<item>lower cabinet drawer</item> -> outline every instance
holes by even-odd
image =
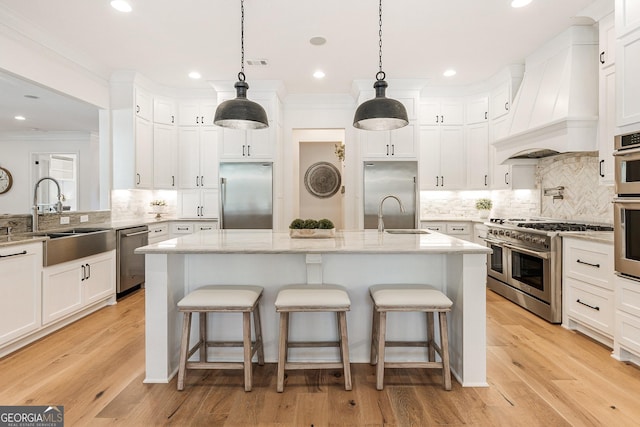
[[[640,356],[640,318],[618,311],[616,318],[616,339],[621,347],[639,356]]]
[[[637,281],[617,276],[615,277],[617,306],[618,309],[636,317],[640,318],[640,281]]]
[[[614,331],[614,319],[615,305],[613,292],[608,290],[569,278],[565,276],[564,291],[564,298],[566,298],[566,307],[568,317],[581,323],[589,326],[608,336],[613,337]]]

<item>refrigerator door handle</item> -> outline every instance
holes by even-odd
[[[220,212],[219,225],[220,229],[224,229],[224,211],[226,196],[226,178],[222,177],[220,179]]]

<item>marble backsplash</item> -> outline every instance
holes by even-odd
[[[490,213],[490,217],[498,217],[509,218],[520,217],[524,218],[540,216],[540,209],[539,190],[495,190],[493,191],[422,191],[420,195],[421,202],[420,211],[422,220],[437,217],[478,217],[478,212],[474,205],[478,198],[490,198],[494,204]]]
[[[176,216],[177,212],[177,192],[172,190],[133,190],[113,190],[111,193],[111,212],[113,220],[134,220],[142,218],[149,218],[153,217],[157,214],[152,211],[151,202],[155,200],[162,200],[167,204],[162,215],[171,218]]]

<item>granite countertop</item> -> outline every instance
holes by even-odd
[[[288,232],[276,232],[269,230],[213,230],[198,232],[190,235],[153,244],[136,249],[135,253],[154,254],[171,253],[194,254],[274,254],[297,253],[364,253],[371,254],[398,253],[413,254],[423,253],[446,254],[466,253],[484,254],[492,252],[487,247],[438,233],[410,234],[400,234],[380,233],[376,230],[352,231],[337,231],[335,238],[291,238]]]
[[[560,236],[565,237],[579,238],[580,239],[613,244],[614,242],[614,232],[610,231],[575,231],[571,232],[568,231],[564,232],[559,232]]]
[[[432,217],[420,218],[420,222],[463,222],[484,223],[489,221],[489,218],[469,217],[448,217],[444,216],[442,217]]]

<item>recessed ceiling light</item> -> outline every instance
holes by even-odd
[[[193,71],[188,74],[188,76],[192,79],[199,79],[201,78],[201,74],[200,73],[196,71]]]
[[[111,3],[110,3],[112,7],[118,11],[123,12],[129,12],[133,11],[131,6],[127,1],[123,0],[112,0]]]
[[[23,121],[27,119],[24,116],[18,115],[13,118],[16,120],[18,120]]]
[[[318,70],[313,73],[313,77],[315,77],[317,79],[321,79],[325,77],[325,73],[323,71],[319,70]]]
[[[452,69],[447,69],[443,74],[443,76],[447,77],[451,77],[456,75],[457,72],[456,71]]]
[[[523,7],[531,3],[532,0],[512,0],[511,2],[511,6],[514,8],[518,8]]]
[[[327,39],[321,36],[314,36],[309,40],[310,44],[317,46],[323,45],[326,43]]]

